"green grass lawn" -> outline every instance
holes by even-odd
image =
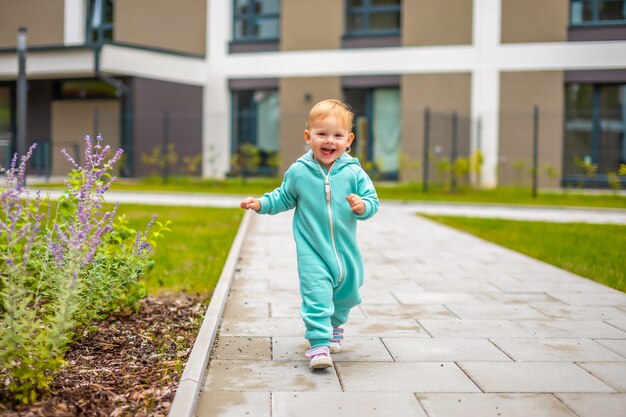
[[[626,195],[615,194],[610,192],[601,194],[595,194],[583,193],[579,190],[573,189],[564,190],[559,192],[542,192],[540,189],[537,198],[532,197],[530,188],[508,187],[501,187],[493,189],[478,190],[470,189],[462,189],[455,193],[439,189],[435,189],[426,193],[422,191],[421,184],[411,183],[407,184],[393,184],[375,185],[380,198],[390,200],[442,202],[463,203],[530,205],[557,206],[612,208],[626,209]]]
[[[440,202],[464,203],[530,205],[615,208],[626,209],[626,195],[616,195],[611,193],[599,194],[586,194],[577,189],[566,190],[559,192],[539,192],[538,198],[532,198],[530,188],[501,187],[489,190],[482,190],[462,189],[455,193],[439,189],[433,186],[429,192],[422,192],[422,184],[412,183],[395,184],[391,183],[376,183],[376,188],[380,198],[386,200]],[[223,180],[203,179],[195,177],[174,177],[165,182],[160,178],[146,178],[138,180],[120,180],[112,186],[112,191],[179,192],[207,193],[212,194],[228,194],[260,196],[264,193],[272,190],[280,185],[282,178],[251,178],[244,182],[239,178],[228,178]],[[34,185],[33,188],[62,188],[61,184]]]
[[[162,292],[174,292],[183,291],[190,294],[198,293],[207,298],[213,293],[244,211],[237,209],[154,206],[153,206],[122,204],[118,213],[126,215],[131,227],[142,231],[152,216],[156,214],[158,220],[164,222],[169,219],[172,223],[170,226],[171,232],[166,232],[164,238],[158,241],[157,247],[154,253],[155,267],[145,280],[147,290],[150,295],[156,295]]]
[[[556,223],[458,217],[438,216],[424,216],[429,218],[538,259],[622,291],[626,292],[626,225],[601,225],[581,223]]]

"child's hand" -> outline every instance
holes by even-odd
[[[365,211],[365,207],[364,203],[360,197],[361,196],[359,196],[355,194],[351,194],[346,197],[346,199],[349,203],[352,211],[358,215],[362,215]]]
[[[252,209],[255,211],[259,211],[261,207],[260,203],[257,198],[251,197],[246,197],[245,199],[241,201],[240,206],[243,209]]]

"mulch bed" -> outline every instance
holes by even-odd
[[[141,301],[140,311],[136,313],[111,317],[97,324],[96,329],[68,351],[65,358],[69,364],[56,375],[51,392],[34,404],[13,408],[6,404],[0,404],[0,415],[9,417],[62,416],[116,417],[135,416],[166,416],[171,406],[181,375],[206,309],[199,298],[181,294],[158,297],[149,297]]]

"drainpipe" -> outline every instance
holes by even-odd
[[[105,74],[100,71],[100,55],[103,44],[97,44],[93,46],[94,52],[94,72],[96,77],[115,88],[117,95],[122,97],[122,104],[121,119],[120,123],[121,127],[121,146],[124,150],[124,154],[122,172],[123,177],[132,177],[132,161],[133,149],[132,144],[133,122],[133,99],[132,90],[128,87],[120,80]]]

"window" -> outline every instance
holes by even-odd
[[[258,41],[277,40],[279,36],[280,6],[280,0],[234,0],[234,12],[233,39],[236,41]]]
[[[579,184],[596,182],[606,186],[607,173],[618,171],[619,164],[626,163],[626,84],[595,84],[573,83],[566,86],[566,107],[563,173],[565,183]],[[596,178],[586,176],[585,166],[590,166],[596,165]]]
[[[398,178],[400,152],[401,144],[401,121],[400,92],[398,88],[347,88],[344,92],[346,102],[350,105],[355,113],[354,127],[355,139],[352,146],[351,154],[359,158],[362,165],[377,178],[393,180]]]
[[[113,41],[113,0],[91,0],[89,3],[87,30],[87,39],[89,43],[96,44],[111,42]]]
[[[626,0],[571,0],[570,20],[572,25],[599,25],[622,24],[626,24]]]
[[[13,109],[13,92],[11,87],[7,86],[0,86],[0,167],[4,168],[8,168],[12,157],[14,132]]]
[[[232,92],[233,104],[233,127],[232,153],[235,157],[243,151],[249,158],[250,152],[258,154],[258,170],[249,169],[246,175],[274,175],[278,167],[279,135],[279,124],[280,108],[278,90],[242,90]],[[233,166],[234,169],[242,168]]]
[[[346,0],[347,7],[346,12],[346,35],[351,36],[379,36],[400,35],[401,23],[401,4],[400,0]]]

